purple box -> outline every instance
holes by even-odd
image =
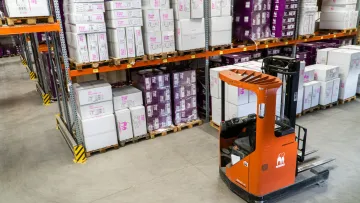
[[[292,10],[297,9],[298,5],[298,3],[296,2],[290,2],[292,3],[287,3],[285,4],[285,8],[286,10],[290,10],[291,9]]]
[[[250,61],[251,57],[251,54],[245,53],[233,53],[235,54],[230,54],[222,55],[221,57],[223,66],[224,65],[232,65],[236,63],[238,63]]]
[[[172,124],[173,126],[172,120],[172,116],[170,115],[166,116],[161,116],[150,118],[148,118],[147,123],[147,127],[149,132],[156,130],[166,128],[171,126]]]
[[[166,116],[171,115],[172,111],[171,110],[171,102],[167,102],[165,103],[161,103],[149,105],[146,105],[147,119],[158,116]]]
[[[173,87],[178,87],[182,85],[187,85],[191,83],[196,83],[196,72],[193,70],[188,70],[190,71],[177,72],[172,74],[173,83]]]
[[[297,60],[304,61],[306,60],[308,52],[297,52],[296,55],[296,57],[295,57]]]
[[[238,14],[246,12],[258,11],[265,10],[262,8],[264,0],[245,0],[243,1],[234,1],[234,7],[233,5],[234,10],[234,14]],[[265,9],[269,10],[268,8]]]
[[[171,91],[170,87],[165,87],[165,88],[154,90],[147,91],[143,91],[144,99],[144,101],[145,105],[163,103],[170,102],[171,100]]]
[[[255,40],[263,38],[265,35],[264,31],[262,26],[254,26],[247,28],[239,26],[236,26],[234,30],[234,37],[239,40]]]
[[[174,100],[178,100],[193,96],[196,96],[197,92],[196,85],[196,83],[191,83],[193,84],[183,86],[175,87],[173,89]]]
[[[198,114],[196,106],[195,108],[191,108],[184,111],[176,112],[174,116],[174,120],[176,126],[181,123],[191,122],[190,121],[198,119]]]
[[[196,108],[197,106],[196,96],[192,96],[194,97],[190,97],[183,99],[178,100],[174,100],[174,112],[186,111],[184,110],[191,108]]]
[[[262,57],[262,52],[260,51],[255,51],[251,53],[251,58],[254,59],[258,59]]]
[[[149,90],[155,90],[163,88],[170,87],[170,76],[169,74],[165,74],[161,71],[157,70],[143,70],[145,71],[140,71],[136,74],[133,76],[133,80],[140,89],[148,91]]]

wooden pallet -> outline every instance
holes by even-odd
[[[300,113],[298,114],[296,114],[296,118],[299,118],[303,115]]]
[[[149,135],[150,134],[146,134],[144,135],[131,138],[121,141],[119,141],[121,147],[123,147],[128,144],[132,143],[136,143],[137,142],[146,139],[144,140],[148,140],[150,138]]]
[[[320,109],[323,110],[330,108],[331,108],[338,105],[340,103],[338,101],[336,102],[325,105],[320,105]]]
[[[69,60],[71,69],[74,69],[79,70],[91,68],[95,69],[100,67],[102,66],[106,66],[108,65],[113,61],[109,60],[101,61],[97,62],[81,63],[76,62],[75,60],[70,58]]]
[[[147,56],[145,55],[143,56],[134,57],[128,58],[123,58],[123,59],[112,57],[110,59],[112,65],[116,65],[117,66],[123,64],[135,64],[136,61],[143,61],[147,60]]]
[[[178,56],[178,52],[176,51],[172,52],[167,52],[156,54],[147,55],[147,59],[150,60],[165,59],[173,57],[177,57]]]
[[[289,41],[294,39],[294,37],[283,37],[279,39],[279,41],[284,42]]]
[[[182,124],[177,125],[178,131],[180,131],[185,128],[190,128],[188,129],[195,127],[193,126],[202,125],[203,123],[203,121],[201,120],[195,120],[190,122],[184,123],[180,123]]]
[[[232,44],[227,44],[225,45],[211,46],[210,47],[210,51],[214,51],[227,49],[231,49],[232,48]]]
[[[344,104],[349,102],[354,101],[356,100],[356,96],[354,96],[343,100],[339,99],[339,104]]]
[[[209,122],[211,123],[209,123],[211,127],[215,128],[218,132],[220,128],[221,127],[212,121]]]
[[[3,23],[1,20],[1,25],[5,24],[4,23],[9,26],[19,25],[23,24],[24,25],[33,25],[43,23],[55,23],[54,17],[52,16],[47,16],[43,17],[32,17],[14,18],[6,17]]]
[[[320,106],[317,106],[313,107],[303,111],[302,114],[303,115],[307,115],[305,114],[311,113],[320,109]]]
[[[183,51],[178,51],[179,55],[181,56],[188,55],[192,55],[205,52],[206,51],[205,48],[197,48],[199,49],[194,49]]]
[[[312,34],[308,34],[306,35],[299,35],[298,38],[300,40],[305,39],[309,39],[314,37],[316,35]]]
[[[150,132],[149,133],[151,139],[153,139],[158,136],[165,136],[169,133],[173,132],[177,132],[178,130],[179,129],[175,126],[173,125],[167,128],[157,130]]]
[[[272,43],[279,42],[279,39],[277,38],[263,38],[265,39],[252,40],[254,41],[250,40],[234,41],[233,43],[233,47],[237,47],[240,48],[244,46],[252,45],[257,44],[255,45],[267,44]]]
[[[86,157],[89,157],[97,153],[104,153],[109,150],[114,149],[118,149],[119,147],[119,145],[117,144],[115,145],[113,145],[99,149],[87,152],[86,153]]]
[[[349,28],[351,29],[338,30],[328,29],[324,29],[320,30],[316,33],[314,33],[318,35],[320,33],[324,34],[324,33],[329,35],[332,34],[336,34],[340,33],[349,34],[353,32],[356,32],[357,30],[357,28]]]

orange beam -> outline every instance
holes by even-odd
[[[8,26],[4,26],[0,27],[0,35],[8,35],[23,34],[27,33],[44,32],[53,32],[51,31],[59,32],[60,30],[60,23],[58,22],[51,24],[45,24],[27,25],[22,25]]]
[[[39,47],[39,52],[48,52],[48,48],[46,44],[40,44]]]
[[[272,43],[266,44],[246,46],[228,49],[215,51],[209,51],[202,53],[192,55],[188,55],[168,58],[169,59],[161,59],[145,61],[139,61],[132,65],[130,64],[123,64],[116,66],[104,66],[97,69],[92,69],[92,68],[80,70],[70,70],[70,77],[73,77],[97,73],[101,73],[114,71],[123,70],[130,68],[136,68],[164,64],[168,63],[194,59],[199,58],[203,58],[225,54],[237,53],[242,52],[270,48],[282,46],[293,45],[300,43],[305,42],[317,41],[327,39],[351,36],[355,36],[358,32],[353,32],[351,33],[342,33],[332,34],[320,36],[315,36],[309,39],[293,40]]]

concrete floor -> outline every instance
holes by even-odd
[[[83,165],[73,164],[72,155],[59,132],[55,128],[55,120],[54,116],[57,112],[57,105],[53,104],[47,107],[42,106],[40,97],[36,91],[34,82],[28,79],[28,75],[19,62],[5,65],[3,59],[0,64],[0,202],[24,203],[61,202],[67,203],[110,202],[133,203],[186,202],[191,203],[202,202],[211,203],[244,202],[227,189],[219,177],[218,172],[218,157],[216,131],[206,125],[166,136],[129,145],[125,147],[92,157]],[[358,202],[360,183],[360,137],[360,105],[358,100],[345,105],[307,115],[300,118],[297,122],[309,128],[308,145],[321,151],[316,154],[325,158],[332,157],[338,159],[331,165],[330,180],[323,186],[314,186],[277,202],[287,203],[292,202],[335,202]]]

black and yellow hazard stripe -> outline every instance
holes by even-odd
[[[87,159],[86,160],[85,149],[82,145],[77,145],[79,146],[75,146],[73,150],[74,152],[74,163],[85,163]]]
[[[29,74],[31,80],[36,80],[36,73],[31,71]]]
[[[51,101],[51,97],[50,94],[44,94],[42,95],[43,99],[43,104],[46,105],[50,105]]]

